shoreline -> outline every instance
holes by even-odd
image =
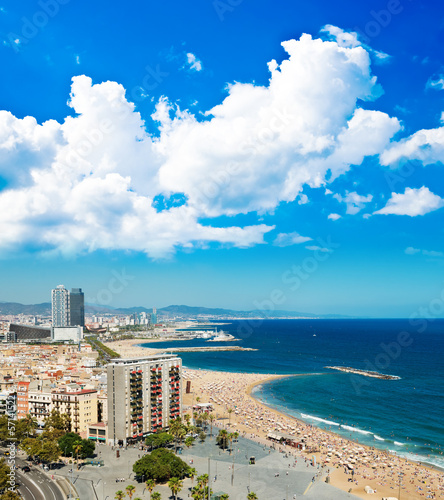
[[[252,393],[255,387],[279,379],[295,376],[304,376],[304,374],[284,375],[258,374],[186,369],[187,377],[194,382],[200,378],[207,378],[207,385],[201,385],[201,394],[214,394],[214,390],[207,391],[208,381],[212,381],[211,385],[220,383],[221,379],[229,380],[243,378],[256,378],[243,386],[243,394],[250,401],[254,403],[254,407],[248,408],[248,401],[246,405],[249,417],[244,414],[231,416],[232,423],[243,436],[269,446],[273,443],[266,437],[269,431],[265,431],[255,426],[252,414],[257,415],[263,413],[268,416],[273,415],[284,423],[296,424],[301,430],[300,434],[326,445],[320,445],[319,450],[302,452],[302,456],[310,460],[314,455],[317,463],[324,463],[330,470],[330,484],[344,491],[352,490],[352,494],[362,498],[369,498],[363,487],[368,485],[377,492],[378,497],[393,497],[394,490],[398,490],[398,474],[403,473],[402,500],[420,499],[422,495],[414,488],[423,488],[425,483],[434,485],[435,498],[444,498],[444,477],[441,472],[431,466],[423,465],[391,453],[387,450],[371,447],[345,437],[330,430],[324,430],[274,408],[255,398]],[[367,456],[378,463],[376,470],[369,464],[359,464],[355,466],[356,475],[353,483],[349,482],[351,470],[345,473],[339,459],[333,456],[333,449],[342,450],[340,454],[353,453]],[[212,404],[218,417],[222,407],[222,417],[218,419],[219,425],[227,425],[227,410],[232,404]],[[394,466],[386,469],[385,462],[390,463]],[[286,447],[287,451],[295,448]],[[231,387],[227,393],[233,392]],[[276,428],[279,433],[282,429]],[[248,427],[243,426],[247,422]]]
[[[287,414],[257,399],[252,393],[257,386],[279,379],[313,374],[267,374],[193,369],[183,366],[183,380],[190,380],[193,388],[192,394],[183,394],[183,406],[192,406],[195,396],[199,396],[203,402],[212,402],[214,409],[213,413],[217,416],[218,427],[231,425],[245,437],[269,445],[273,443],[266,437],[269,432],[294,432],[296,428],[300,436],[305,435],[309,439],[305,444],[320,448],[314,452],[302,452],[303,460],[316,456],[316,463],[324,463],[330,470],[330,484],[345,491],[352,489],[352,494],[362,498],[369,498],[363,488],[368,485],[378,492],[376,497],[397,496],[398,488],[398,474],[403,473],[402,500],[414,500],[426,496],[429,490],[435,492],[435,499],[444,499],[444,476],[440,470],[431,464],[424,465],[391,453],[387,450],[359,443],[359,441],[344,437],[332,430],[326,430]],[[164,351],[160,349],[150,348],[140,346],[144,339],[133,339],[110,343],[110,347],[117,351],[123,357],[140,356],[142,350],[147,355]],[[350,484],[351,474],[345,474],[346,468],[338,462],[348,454],[353,454],[353,460],[357,457],[354,480]],[[369,460],[361,462],[364,457]],[[235,407],[236,411],[228,412]]]
[[[434,464],[421,460],[414,460],[400,455],[400,454],[391,452],[388,448],[381,448],[364,443],[363,443],[357,438],[353,440],[333,430],[325,429],[317,425],[308,422],[278,409],[254,396],[253,391],[258,386],[272,382],[276,378],[269,378],[253,384],[248,388],[249,390],[248,395],[260,404],[280,414],[286,418],[293,419],[302,424],[313,426],[324,432],[326,432],[349,441],[356,442],[361,446],[368,448],[373,448],[389,454],[411,462],[419,466],[424,467],[439,473],[444,473],[444,467],[440,467]],[[309,373],[303,373],[305,374],[283,375],[281,378],[316,375]],[[349,431],[352,432],[360,432],[358,431]]]

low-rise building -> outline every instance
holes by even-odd
[[[78,386],[70,383],[65,390],[52,393],[52,398],[53,408],[60,413],[69,415],[71,419],[71,431],[80,434],[86,435],[89,424],[97,423],[98,419],[97,410],[98,410],[97,397],[97,390],[92,390],[78,389]]]

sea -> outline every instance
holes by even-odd
[[[444,319],[431,319],[426,320],[384,319],[283,319],[275,320],[263,319],[231,320],[217,327],[239,339],[228,344],[257,349],[253,351],[203,352],[180,353],[184,367],[223,371],[297,375],[276,380],[257,386],[253,392],[254,397],[273,408],[318,427],[329,430],[364,444],[387,450],[415,461],[428,464],[444,470]],[[227,342],[208,342],[202,338],[183,341],[141,344],[156,347],[192,347],[226,345]],[[346,373],[326,368],[326,366],[343,366],[392,375],[400,379],[387,380]]]

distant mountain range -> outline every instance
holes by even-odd
[[[242,311],[227,309],[180,305],[171,305],[166,307],[157,309],[158,316],[169,318],[177,317],[190,318],[190,319],[203,316],[236,317],[240,318],[247,317],[259,317],[288,318],[321,318],[325,319],[344,318],[348,318],[347,316],[339,315],[317,315],[315,314],[281,310],[267,311],[256,310],[246,311]],[[51,303],[45,303],[30,305],[24,305],[19,303],[9,302],[0,302],[0,314],[7,315],[20,315],[18,314],[41,316],[49,316],[51,313]],[[153,309],[140,306],[128,308],[114,308],[90,304],[85,304],[85,312],[89,314],[102,315],[126,315],[144,312],[151,314]]]

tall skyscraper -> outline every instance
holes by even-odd
[[[84,294],[81,288],[72,288],[70,295],[70,326],[85,326],[84,313]]]
[[[63,285],[59,285],[57,288],[52,290],[52,327],[63,327],[70,326],[70,293]]]
[[[181,395],[182,369],[181,358],[168,354],[159,354],[144,358],[122,359],[113,359],[107,366],[108,420],[108,428],[109,444],[118,445],[123,445],[143,439],[150,433],[159,431],[168,426],[170,420],[182,415]]]
[[[153,308],[153,311],[151,315],[151,324],[153,325],[157,324],[157,313],[156,308]]]

